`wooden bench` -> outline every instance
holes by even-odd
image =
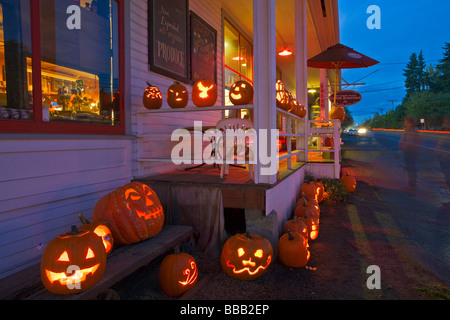
[[[0,299],[55,300],[61,300],[98,299],[99,295],[107,292],[111,286],[120,281],[140,268],[148,265],[151,261],[187,240],[191,240],[193,246],[193,228],[190,226],[174,225],[166,225],[158,235],[150,239],[134,244],[121,246],[113,250],[107,259],[106,268],[103,276],[96,285],[80,293],[71,295],[55,295],[46,290],[43,286],[40,277],[40,264],[34,265],[17,273],[0,280]]]

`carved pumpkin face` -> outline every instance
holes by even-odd
[[[162,96],[161,92],[158,87],[154,86],[147,82],[148,87],[144,90],[143,99],[143,104],[145,108],[150,109],[159,109],[162,105]]]
[[[231,86],[229,94],[230,101],[235,105],[243,105],[250,104],[252,101],[254,92],[253,87],[249,82],[242,80],[236,82]]]
[[[164,223],[164,211],[157,195],[150,187],[142,183],[136,181],[125,185],[104,196],[98,200],[94,208],[93,217],[93,221],[103,220],[107,221],[113,235],[114,241],[119,244],[126,244],[135,243],[149,238],[154,236],[160,232]]]
[[[285,88],[284,84],[279,80],[276,83],[276,106],[284,110],[288,108],[290,109],[290,98],[288,93]]]
[[[170,254],[165,257],[160,265],[159,276],[159,282],[162,289],[167,295],[174,297],[180,296],[192,288],[196,284],[198,276],[198,269],[194,258],[190,255],[186,253],[179,253],[177,254]]]
[[[305,266],[309,260],[310,256],[310,253],[308,249],[308,240],[298,233],[289,231],[285,234],[279,239],[277,248],[278,250],[278,257],[282,263],[286,266],[294,268],[300,268]]]
[[[192,91],[192,100],[194,104],[198,107],[203,107],[212,106],[216,103],[217,99],[217,89],[216,85],[213,81],[209,80],[198,80],[194,85]]]
[[[58,236],[48,244],[43,254],[41,262],[41,279],[45,288],[51,292],[57,294],[74,294],[85,290],[95,285],[102,276],[104,272],[106,264],[106,253],[101,239],[93,231],[80,231],[74,226],[72,231]]]
[[[189,94],[186,87],[177,82],[173,83],[168,89],[167,94],[167,101],[170,107],[175,108],[183,108],[187,105],[189,97]]]
[[[256,234],[244,233],[231,236],[225,243],[222,249],[221,256],[221,265],[224,272],[233,279],[244,280],[252,280],[261,276],[268,268],[271,262],[273,254],[273,250],[270,241]]]

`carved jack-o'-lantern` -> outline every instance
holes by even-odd
[[[135,243],[152,237],[158,234],[162,229],[164,222],[164,211],[157,195],[150,187],[140,182],[135,181],[118,188],[110,193],[105,195],[97,201],[93,211],[93,221],[102,220],[107,221],[112,232],[115,243],[120,244],[126,244]]]
[[[229,94],[230,101],[235,105],[244,105],[249,104],[252,102],[254,93],[253,86],[248,82],[244,80],[240,80],[238,81],[237,81],[231,86]]]
[[[150,109],[157,109],[161,108],[162,104],[162,96],[161,92],[158,87],[154,86],[147,82],[148,87],[144,90],[143,99],[143,104],[145,108]]]
[[[298,233],[296,232],[291,232],[290,229],[287,233],[280,237],[277,248],[278,253],[278,257],[282,263],[286,266],[294,268],[300,268],[305,266],[309,260],[310,256],[310,253],[308,249],[308,240]]]
[[[192,100],[194,104],[198,107],[203,107],[212,106],[216,103],[217,99],[217,89],[216,85],[213,81],[209,80],[198,80],[194,85],[192,91]]]
[[[186,253],[178,253],[176,254],[170,254],[165,257],[160,265],[159,276],[159,282],[162,289],[167,295],[174,297],[180,296],[192,288],[196,284],[198,276],[198,269],[194,258],[190,255]]]
[[[284,110],[287,110],[291,109],[290,102],[290,98],[289,94],[286,90],[284,85],[279,79],[276,83],[276,106]]]
[[[106,222],[100,221],[91,222],[86,219],[80,212],[78,215],[80,220],[83,224],[77,229],[82,230],[89,230],[94,232],[98,236],[102,239],[107,255],[109,255],[112,250],[114,243],[112,233],[108,227]]]
[[[173,82],[175,83],[168,87],[167,94],[167,99],[168,105],[172,108],[183,108],[187,105],[189,98],[189,94],[187,88],[183,85],[177,82]]]
[[[41,279],[44,287],[52,293],[65,295],[77,293],[85,290],[91,287],[97,283],[103,275],[106,265],[106,253],[101,239],[93,231],[80,231],[73,225],[72,231],[58,236],[48,243],[43,254],[41,262]]]
[[[248,233],[238,234],[230,237],[223,246],[221,254],[221,265],[224,272],[233,279],[244,280],[252,280],[261,276],[268,268],[271,262],[273,254],[273,249],[270,241],[256,234],[252,234]]]

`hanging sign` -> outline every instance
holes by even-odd
[[[361,101],[362,97],[361,94],[355,91],[349,90],[344,90],[340,91],[337,91],[336,100],[336,104],[342,106],[348,106],[353,105]],[[334,102],[334,94],[331,94],[329,98],[331,102]]]

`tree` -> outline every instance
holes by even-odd
[[[436,66],[436,71],[437,75],[434,84],[433,82],[432,90],[435,92],[450,92],[450,43],[445,43],[444,47],[442,48],[444,51],[443,57]]]
[[[420,82],[419,77],[420,71],[419,61],[416,53],[412,53],[410,57],[410,59],[406,67],[407,68],[402,71],[404,71],[403,75],[406,77],[405,81],[405,85],[407,93],[407,97],[411,96],[414,93],[420,91]]]
[[[421,50],[419,55],[418,56],[417,76],[417,79],[419,88],[418,92],[419,91],[425,90],[426,82],[427,82],[426,75],[426,67],[425,60],[423,56],[422,50]]]

